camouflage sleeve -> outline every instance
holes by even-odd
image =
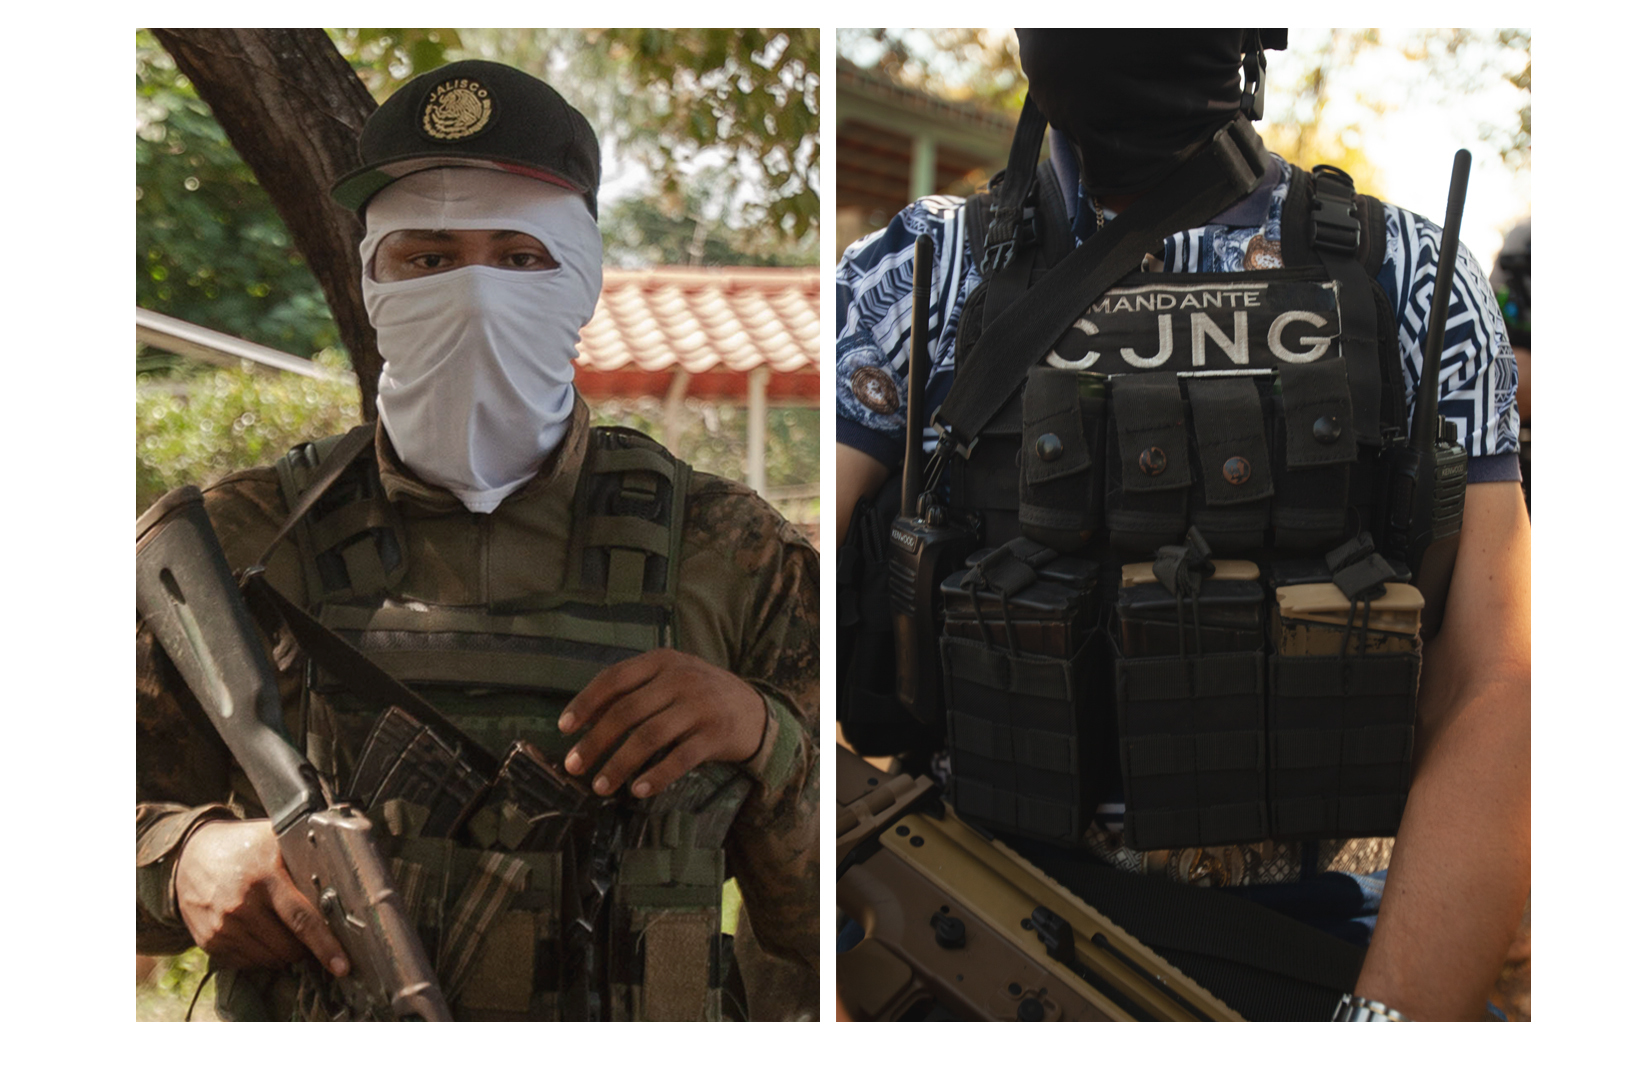
[[[261,815],[253,793],[210,722],[152,636],[140,623],[136,631],[137,951],[150,956],[178,952],[193,944],[176,910],[174,882],[176,856],[193,830],[207,821]],[[233,567],[245,566],[260,555],[260,545],[270,538],[283,518],[283,502],[273,470],[259,470],[230,477],[206,491],[206,507]],[[286,672],[281,689],[289,708],[297,700],[299,686],[294,669]],[[274,560],[281,578],[299,571],[292,556]]]
[[[732,558],[734,582],[721,603],[729,668],[760,692],[766,704],[765,733],[758,753],[744,766],[757,782],[730,832],[727,855],[759,943],[769,953],[819,969],[819,774],[818,741],[820,632],[818,555],[802,533],[747,489],[710,477],[691,494],[691,525],[710,546]]]

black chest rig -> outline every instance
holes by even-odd
[[[1010,835],[1078,845],[1102,802],[1123,803],[1121,845],[1138,851],[1394,835],[1410,784],[1422,602],[1406,568],[1374,550],[1373,538],[1390,530],[1388,452],[1405,439],[1407,416],[1393,311],[1374,279],[1384,256],[1384,212],[1339,170],[1321,166],[1313,175],[1294,168],[1278,250],[1249,251],[1268,266],[1232,274],[1131,273],[1084,301],[1079,317],[1030,366],[1022,388],[928,468],[949,485],[946,503],[931,489],[914,520],[901,513],[888,544],[902,712],[878,713],[950,752],[950,799],[963,819]],[[1033,200],[979,195],[966,206],[969,254],[986,275],[961,314],[953,402],[975,343],[996,320],[1032,310],[1036,284],[1072,251],[1059,188],[1048,165],[1037,169]]]
[[[605,666],[674,642],[674,607],[690,469],[644,435],[621,428],[593,428],[576,490],[563,587],[475,606],[405,591],[406,570],[419,540],[384,494],[372,452],[355,459],[293,530],[306,575],[306,604],[317,620],[441,712],[479,748],[479,768],[431,731],[348,672],[308,660],[299,736],[316,768],[375,818],[401,888],[458,1019],[721,1019],[731,954],[720,930],[725,838],[751,782],[731,767],[708,763],[651,799],[599,798],[561,766],[574,740],[556,729],[563,706]],[[278,464],[287,504],[294,506],[335,443],[328,440],[299,447]],[[325,987],[314,982],[303,987],[298,1012],[319,1019],[327,1010]],[[486,516],[471,515],[472,544],[485,544]],[[485,558],[529,558],[515,545]]]

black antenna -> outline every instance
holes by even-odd
[[[1462,148],[1455,154],[1434,290],[1429,313],[1429,331],[1416,399],[1411,444],[1418,449],[1433,453],[1441,427],[1438,408],[1440,376],[1450,292],[1459,244],[1459,234],[1471,162],[1470,152]]]

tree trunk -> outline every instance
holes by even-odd
[[[377,104],[322,29],[153,29],[153,33],[188,78],[269,196],[326,296],[356,374],[365,420],[374,421],[376,386],[382,362],[362,298],[358,249],[363,229],[356,216],[333,203],[327,193],[335,180],[358,166],[357,135]]]

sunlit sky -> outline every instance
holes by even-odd
[[[1366,51],[1355,66],[1335,70],[1333,100],[1327,111],[1329,124],[1361,123],[1363,153],[1379,168],[1382,189],[1372,193],[1439,222],[1443,220],[1454,152],[1466,146],[1474,157],[1461,232],[1462,239],[1484,267],[1490,268],[1508,228],[1531,213],[1531,168],[1514,171],[1505,165],[1495,150],[1479,140],[1481,124],[1510,125],[1521,94],[1500,80],[1485,92],[1443,101],[1431,91],[1427,67],[1407,59],[1394,46],[1408,37],[1407,32],[1385,30],[1385,48]],[[1270,96],[1288,92],[1298,55],[1326,38],[1330,30],[1292,29],[1290,51],[1269,53]],[[1364,92],[1395,107],[1379,117],[1355,102],[1356,92]]]

